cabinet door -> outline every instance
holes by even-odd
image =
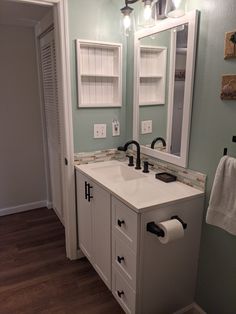
[[[93,213],[93,246],[94,262],[94,266],[96,270],[102,278],[110,290],[111,288],[111,208],[110,193],[109,193],[99,186],[93,183],[92,184],[93,188],[92,191],[93,197],[92,201]]]
[[[91,202],[89,202],[87,198],[86,200],[85,190],[85,186],[86,182],[89,183],[87,177],[83,175],[77,171],[76,173],[77,181],[77,194],[78,216],[78,226],[79,246],[80,248],[89,260],[92,262],[92,240],[93,236],[92,231],[92,209]]]

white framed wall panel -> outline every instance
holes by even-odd
[[[80,40],[76,40],[77,52],[77,70],[78,92],[78,107],[118,107],[122,105],[122,80],[121,76],[122,70],[122,45],[115,43],[96,42]]]

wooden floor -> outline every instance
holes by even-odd
[[[69,261],[65,255],[64,229],[52,210],[44,209],[39,209],[23,213],[0,217],[0,314],[34,314],[38,313],[47,314],[121,314],[123,312],[105,285],[85,258],[79,261]]]

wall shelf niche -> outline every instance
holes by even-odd
[[[140,62],[139,85],[139,106],[154,105],[161,105],[165,104],[166,80],[166,69],[167,51],[167,47],[149,46],[140,46]]]
[[[78,91],[78,107],[120,107],[122,104],[122,81],[121,77],[122,71],[122,44],[114,43],[99,42],[80,40],[76,40],[77,52],[77,69]]]

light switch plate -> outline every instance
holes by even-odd
[[[113,120],[112,123],[112,136],[119,136],[120,134],[120,124],[118,120]]]
[[[94,138],[106,138],[106,124],[94,124]]]
[[[152,120],[143,120],[145,121],[141,121],[141,134],[148,134],[152,133]]]

